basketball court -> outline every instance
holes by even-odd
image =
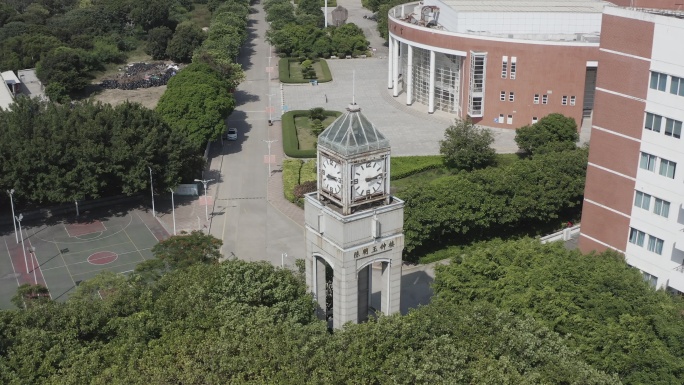
[[[89,212],[78,217],[57,221],[53,220],[50,224],[34,224],[22,222],[23,246],[20,238],[18,243],[13,231],[0,238],[0,309],[16,308],[10,301],[15,294],[18,286],[25,283],[37,283],[47,287],[53,300],[62,301],[66,300],[79,284],[105,270],[124,274],[133,271],[136,265],[153,257],[151,248],[161,240],[166,239],[169,235],[151,213],[137,209],[115,212],[104,212],[100,215]]]

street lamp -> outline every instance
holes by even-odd
[[[174,194],[174,190],[170,188],[170,190],[172,197],[172,212],[174,235],[176,235],[176,228],[175,213]]]
[[[196,179],[193,181],[197,182],[201,182],[202,183],[204,187],[205,199],[205,208],[206,218],[207,222],[209,220],[208,211],[208,205],[207,190],[207,186],[209,182],[214,181],[214,179],[212,179],[204,180]]]
[[[271,144],[275,142],[277,142],[277,140],[264,140],[264,142],[266,142],[268,146],[268,175],[270,178],[271,174]]]
[[[153,217],[156,217],[154,202],[153,181],[152,175],[152,171],[151,167],[148,166],[149,171],[150,175],[151,190],[152,206]]]
[[[13,224],[15,233],[16,242],[19,243],[19,239],[18,237],[16,224],[15,220],[15,216],[13,202],[13,194],[15,190],[13,189],[9,190],[7,190],[7,192],[11,199],[12,215]]]
[[[19,225],[19,232],[21,235],[21,241],[23,254],[25,261],[25,270],[27,274],[29,273],[26,252],[23,235],[21,227],[21,222],[23,218],[23,214],[19,214],[19,216],[15,217]]]
[[[284,268],[284,259],[287,258],[287,253],[281,253],[281,268]]]

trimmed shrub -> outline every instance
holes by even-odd
[[[288,84],[303,83],[309,83],[311,79],[304,79],[300,80],[291,78],[290,67],[290,62],[301,62],[300,58],[281,58],[278,65],[279,67],[279,78],[280,82]],[[331,72],[327,63],[324,59],[316,59],[312,62],[320,64],[322,75],[317,79],[318,83],[324,83],[332,81],[332,77]]]
[[[282,115],[281,121],[282,123],[283,148],[286,155],[293,158],[316,158],[316,149],[300,150],[299,147],[295,122],[295,117],[302,116],[309,116],[310,112],[309,110],[292,110],[294,111],[289,111]],[[328,110],[324,111],[324,116],[340,116],[342,112],[336,111],[329,111]]]
[[[398,180],[418,173],[433,169],[444,168],[443,160],[443,156],[408,156],[404,157],[391,157],[391,180]]]

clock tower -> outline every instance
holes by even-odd
[[[332,318],[333,327],[338,328],[347,322],[357,323],[367,320],[369,315],[379,311],[385,314],[393,314],[400,310],[401,257],[404,245],[403,226],[404,202],[390,195],[390,143],[362,113],[358,105],[352,103],[345,113],[337,119],[319,135],[317,149],[317,166],[318,174],[317,191],[306,195],[305,199],[306,265],[307,284],[317,303],[320,317]],[[371,300],[374,287],[380,292],[380,300]]]

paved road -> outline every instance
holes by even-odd
[[[264,38],[267,27],[261,5],[255,5],[257,12],[250,15],[248,43],[243,47],[239,60],[245,70],[246,79],[235,93],[237,107],[226,123],[231,127],[236,127],[239,133],[237,141],[228,141],[213,147],[210,171],[204,177],[217,179],[218,183],[211,185],[208,194],[215,197],[213,218],[209,226],[211,234],[223,240],[222,254],[250,261],[264,260],[276,264],[281,264],[281,253],[288,253],[288,264],[292,265],[295,258],[304,258],[303,230],[300,224],[296,223],[269,204],[267,187],[269,176],[264,157],[268,152],[267,140],[275,138],[276,126],[269,127],[267,109],[269,101],[269,88],[272,82],[266,70],[269,64],[269,47]],[[278,163],[271,166],[276,170],[283,156],[279,156]],[[278,148],[280,142],[272,144],[274,149]],[[277,60],[273,58],[270,64],[274,66]],[[277,77],[277,69],[272,74]]]

